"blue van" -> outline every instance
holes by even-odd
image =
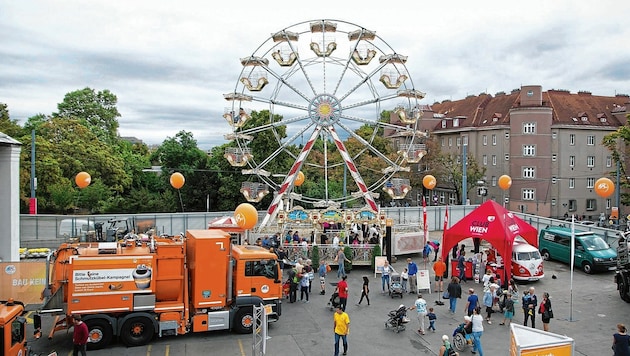
[[[617,254],[616,250],[610,247],[603,237],[590,231],[583,231],[575,230],[575,243],[574,266],[581,268],[584,272],[589,274],[595,271],[607,271],[616,269]],[[552,259],[570,264],[571,239],[572,233],[570,228],[564,227],[548,227],[541,230],[539,236],[539,250],[544,260],[548,260]]]

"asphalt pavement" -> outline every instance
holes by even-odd
[[[574,355],[598,356],[611,354],[612,337],[618,323],[630,324],[630,305],[621,300],[613,280],[614,272],[610,272],[588,275],[577,269],[572,273],[568,265],[547,260],[544,265],[545,278],[537,282],[518,285],[521,292],[530,286],[534,286],[540,301],[545,290],[550,294],[555,318],[551,320],[550,331],[574,339]],[[419,335],[416,331],[419,325],[414,311],[409,312],[410,321],[406,330],[397,333],[384,327],[388,312],[395,309],[401,304],[412,306],[417,296],[407,293],[401,298],[392,298],[387,294],[381,294],[381,276],[374,277],[374,272],[365,266],[352,269],[348,276],[350,293],[347,310],[351,320],[348,355],[384,355],[396,353],[402,355],[437,355],[443,334],[451,336],[455,328],[463,319],[466,299],[458,300],[457,313],[453,315],[448,310],[448,300],[441,306],[434,303],[442,298],[440,293],[423,291],[424,297],[437,315],[437,331]],[[316,356],[333,354],[333,313],[327,304],[334,287],[329,284],[336,281],[336,271],[334,267],[327,279],[327,295],[319,295],[319,285],[316,279],[309,302],[284,303],[282,316],[278,322],[270,325],[266,355]],[[87,352],[91,355],[200,355],[204,354],[234,356],[252,355],[253,335],[241,335],[229,332],[208,332],[153,340],[149,345],[129,348],[116,344],[104,350]],[[503,318],[501,314],[493,314],[491,326],[485,322],[482,343],[485,355],[509,355],[510,334],[509,327],[498,325]],[[61,355],[72,354],[71,334],[59,333],[51,340],[41,339],[30,343],[35,352],[57,351]],[[369,275],[371,305],[356,306],[360,296],[363,275]],[[391,265],[399,272],[406,265],[405,256],[399,256],[398,261]],[[483,285],[470,282],[461,284],[464,292],[471,287],[480,292]],[[523,314],[518,303],[513,322],[522,323]],[[413,259],[421,269],[425,269],[421,256],[413,255]],[[542,330],[542,320],[537,313],[536,328]],[[467,349],[460,355],[471,355],[471,350]],[[426,268],[433,275],[430,262]]]

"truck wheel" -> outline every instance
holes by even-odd
[[[620,296],[621,299],[628,303],[630,303],[630,296],[628,296],[628,290],[629,286],[626,278],[622,275],[620,275],[618,279],[618,288]]]
[[[250,307],[243,307],[237,311],[234,321],[234,329],[237,333],[244,334],[252,333],[254,320],[253,309]]]
[[[152,321],[144,317],[134,317],[125,322],[122,327],[120,336],[123,343],[127,346],[139,346],[147,344],[154,336],[154,327]]]
[[[98,350],[103,348],[107,346],[111,341],[113,334],[111,326],[108,322],[102,319],[92,319],[85,322],[88,328],[88,337],[87,350]]]
[[[588,274],[592,274],[593,272],[592,265],[588,262],[584,262],[582,266],[582,270],[586,273]]]
[[[543,250],[541,255],[542,255],[543,260],[548,261],[552,258],[551,257],[549,251],[545,250]]]

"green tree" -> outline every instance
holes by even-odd
[[[117,97],[107,89],[102,91],[97,92],[93,89],[87,87],[66,94],[63,101],[57,105],[58,112],[53,114],[53,118],[59,118],[78,119],[83,120],[85,124],[101,141],[114,144],[117,140],[117,132],[119,125],[117,118],[121,116],[117,108]]]
[[[446,182],[450,188],[454,189],[459,199],[457,204],[461,204],[467,197],[462,197],[463,168],[463,164],[457,155],[449,154],[442,154],[436,158],[436,165],[432,166],[431,172],[435,177],[438,182]],[[467,191],[471,192],[477,181],[482,179],[485,176],[486,168],[480,165],[472,155],[468,155],[467,160]]]
[[[627,115],[628,122],[624,125],[619,127],[616,131],[609,134],[603,138],[602,143],[611,153],[612,158],[614,162],[619,164],[620,183],[621,187],[617,187],[621,193],[620,196],[621,204],[626,205],[630,205],[630,194],[627,193],[627,188],[630,187],[630,180],[628,179],[627,168],[627,160],[630,155],[630,115]],[[616,176],[616,169],[615,172],[610,172],[611,177]]]
[[[12,138],[17,139],[23,135],[23,130],[16,120],[11,120],[10,117],[7,104],[0,103],[0,132],[4,133]]]

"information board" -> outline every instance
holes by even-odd
[[[417,289],[419,289],[415,292],[419,292],[422,290],[428,290],[428,293],[431,293],[431,290],[430,275],[428,270],[418,270],[417,277]]]

